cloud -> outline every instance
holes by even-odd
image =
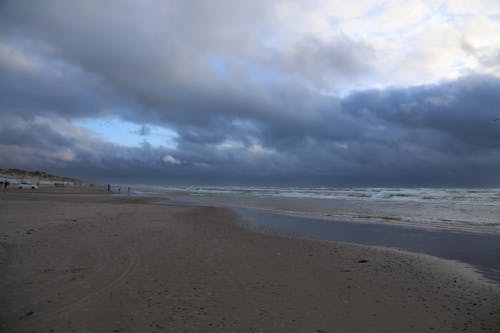
[[[305,38],[297,42],[285,53],[280,61],[286,72],[297,74],[300,78],[312,83],[321,88],[331,89],[347,78],[349,80],[354,80],[370,72],[374,61],[372,61],[375,55],[372,47],[366,43],[352,40],[342,33],[331,40],[325,41],[312,37]]]
[[[0,135],[5,166],[21,166],[30,168],[43,166],[77,175],[107,180],[122,177],[139,182],[153,182],[163,177],[179,183],[199,182],[228,183],[353,185],[492,185],[500,182],[497,172],[500,162],[500,129],[494,119],[498,118],[500,80],[492,77],[478,76],[440,84],[401,89],[362,91],[341,99],[316,97],[315,102],[304,103],[303,113],[294,117],[221,121],[216,127],[189,127],[192,133],[180,131],[176,148],[154,147],[145,142],[142,147],[124,147],[100,140],[61,118],[24,118],[20,116],[3,117]],[[192,138],[193,133],[209,139]]]
[[[141,126],[137,131],[136,133],[141,136],[147,136],[151,135],[152,131],[150,127],[145,125],[141,125]]]
[[[243,4],[224,2],[153,1],[147,3],[46,1],[33,3],[21,0],[2,2],[0,13],[0,145],[4,166],[42,168],[103,180],[123,178],[151,182],[160,179],[179,182],[288,183],[292,182],[337,185],[377,185],[498,184],[500,130],[492,119],[499,118],[498,34],[491,33],[498,27],[495,2],[473,11],[470,17],[461,14],[465,7],[444,2],[438,9],[428,1],[409,1],[409,16],[402,15],[403,5],[390,1],[382,5],[374,1],[352,4],[319,0],[314,6],[304,1],[254,1]],[[119,146],[121,131],[109,131],[106,139],[80,126],[87,119],[90,123],[111,117],[124,124],[135,124],[130,134],[148,138],[140,144]],[[153,137],[164,134],[161,129],[167,130],[170,144],[153,144]]]
[[[168,155],[163,156],[162,161],[166,163],[173,164],[180,164],[180,161],[179,161],[172,156],[167,154]]]
[[[100,116],[111,113],[113,109],[118,108],[124,104],[122,101],[127,99],[118,96],[112,89],[101,81],[96,75],[85,72],[75,64],[69,63],[63,59],[55,58],[44,44],[15,40],[4,39],[0,38],[0,112],[22,114],[26,116],[42,115],[50,113],[59,115],[68,119],[76,117]]]

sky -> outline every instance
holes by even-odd
[[[500,187],[500,0],[353,1],[291,0],[216,1],[164,0],[128,1],[4,0],[0,2],[0,167],[52,172],[91,181],[148,184],[327,186]]]

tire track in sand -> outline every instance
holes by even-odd
[[[124,269],[114,278],[104,286],[74,301],[47,312],[43,312],[23,318],[24,322],[11,328],[16,331],[25,331],[31,328],[34,329],[40,328],[41,325],[49,323],[61,315],[69,313],[78,309],[96,300],[105,294],[122,285],[126,281],[127,277],[135,271],[138,264],[138,257],[136,253],[129,248],[127,250],[127,263]]]
[[[29,304],[22,305],[15,308],[11,309],[12,312],[17,314],[26,313],[32,309],[36,308],[41,304],[45,304],[47,300],[53,298],[54,294],[53,291],[56,290],[58,295],[65,295],[77,290],[86,285],[90,285],[90,281],[97,278],[109,265],[111,261],[109,251],[105,251],[102,247],[95,247],[93,253],[95,256],[97,263],[89,273],[85,277],[72,282],[62,287],[59,286],[68,278],[65,276],[57,277],[44,286],[43,287],[46,292],[39,295],[37,299],[32,300]],[[70,253],[74,252],[74,249],[78,249],[80,244],[71,243],[71,245],[63,244],[58,245],[59,251],[57,252]],[[25,280],[29,277],[39,274],[38,270],[26,273],[21,280]],[[17,257],[21,258],[22,256],[19,251],[12,250],[17,253]],[[58,259],[62,260],[65,258],[55,257],[56,261]]]

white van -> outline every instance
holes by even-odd
[[[33,184],[25,180],[22,180],[17,183],[18,190],[19,189],[37,189],[38,187],[37,185]]]

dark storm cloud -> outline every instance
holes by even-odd
[[[242,125],[237,124],[232,128],[222,121],[220,126],[201,128],[200,133],[209,129],[214,142],[204,144],[182,134],[178,137],[179,151],[185,153],[184,160],[193,160],[205,155],[204,164],[221,166],[224,170],[241,169],[248,174],[265,178],[268,174],[281,175],[300,174],[302,179],[320,183],[371,185],[389,184],[420,185],[474,184],[489,185],[498,184],[497,168],[500,162],[500,125],[496,120],[500,114],[499,105],[500,80],[492,77],[476,76],[441,84],[409,88],[359,92],[341,100],[317,96],[308,97],[315,101],[303,102],[304,95],[288,100],[291,109],[297,102],[302,112],[283,117],[252,118]],[[246,161],[242,146],[235,149],[217,149],[217,144],[223,139],[241,143],[247,150],[251,145],[252,139],[256,138],[261,146],[270,150]],[[258,161],[257,166],[248,161]]]
[[[373,51],[369,44],[339,34],[326,42],[306,37],[284,50],[261,46],[258,36],[265,35],[271,22],[268,3],[257,1],[237,6],[231,1],[217,3],[181,1],[161,2],[154,7],[104,1],[97,6],[86,2],[47,1],[43,2],[11,1],[0,4],[0,153],[4,167],[43,168],[89,179],[164,182],[355,185],[499,185],[500,149],[500,99],[500,79],[486,76],[473,76],[435,85],[355,92],[344,98],[323,95],[317,90],[347,80],[355,80],[371,70]],[[108,142],[73,124],[72,119],[113,115],[137,123],[138,133],[148,139],[153,125],[164,126],[176,131],[175,146],[155,147],[145,142],[141,147],[128,147]]]
[[[463,147],[462,152],[469,152],[465,148],[479,149],[498,148],[500,141],[500,132],[495,120],[500,112],[499,79],[485,76],[473,76],[448,83],[388,91],[369,91],[351,95],[343,101],[343,108],[351,111],[358,117],[375,117],[379,123],[385,123],[392,127],[402,128],[409,133],[413,131],[433,130],[454,140]],[[434,145],[443,139],[428,143]]]
[[[5,113],[12,112],[29,116],[51,113],[69,117],[76,117],[98,115],[104,115],[122,104],[117,96],[110,87],[103,84],[97,76],[84,72],[77,66],[66,63],[63,59],[53,59],[50,51],[46,45],[23,40],[2,38],[0,33],[0,110]]]
[[[303,113],[315,117],[290,117],[283,119],[261,118],[220,121],[219,125],[180,127],[177,148],[156,148],[146,144],[141,147],[130,148],[103,142],[84,133],[78,133],[70,124],[57,119],[47,120],[6,119],[0,133],[3,152],[13,152],[12,146],[30,150],[39,165],[49,165],[54,168],[102,179],[125,176],[144,181],[154,181],[156,177],[162,177],[170,182],[187,182],[278,183],[348,185],[495,185],[499,180],[497,174],[500,163],[500,126],[495,120],[499,115],[500,98],[496,92],[500,90],[500,80],[489,77],[472,77],[439,85],[379,91],[359,92],[341,100],[317,97],[320,102],[304,104],[318,109],[303,109]],[[17,156],[13,153],[7,153],[7,161]],[[168,155],[177,163],[169,163]],[[212,139],[203,141],[199,137]]]
[[[361,75],[367,67],[366,59],[370,57],[370,46],[352,41],[345,34],[334,37],[326,43],[313,38],[305,38],[284,51],[263,45],[260,38],[270,32],[272,5],[267,1],[255,1],[245,4],[223,1],[214,6],[211,2],[170,1],[160,2],[150,5],[125,5],[121,2],[105,1],[96,5],[53,0],[44,2],[11,1],[5,3],[0,13],[0,31],[9,36],[19,36],[51,45],[53,55],[96,77],[106,84],[149,109],[162,109],[159,118],[181,120],[186,117],[190,122],[198,118],[198,113],[184,112],[186,108],[199,109],[206,98],[212,103],[203,109],[205,117],[211,116],[212,105],[218,113],[236,111],[250,113],[255,111],[242,108],[245,99],[253,101],[255,94],[262,102],[268,88],[261,82],[267,76],[279,76],[285,81],[297,76],[313,84],[325,85],[325,79],[340,76],[344,78],[352,74]],[[225,62],[229,70],[224,78],[208,64],[214,58]],[[193,99],[200,102],[196,105],[189,105]],[[217,98],[221,99],[218,106],[214,102]],[[259,105],[267,110],[266,105]],[[220,90],[225,92],[221,97]]]

